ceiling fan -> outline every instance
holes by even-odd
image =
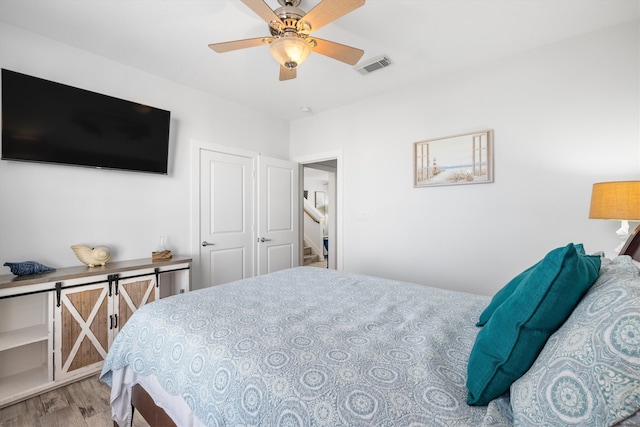
[[[310,36],[312,32],[358,8],[364,4],[366,0],[323,0],[307,13],[297,7],[302,0],[277,0],[281,6],[275,10],[271,9],[264,0],[240,0],[268,23],[271,36],[209,44],[209,48],[219,53],[268,44],[270,52],[280,64],[280,81],[296,78],[297,67],[306,60],[309,54],[313,51],[354,66],[364,54],[363,50]]]

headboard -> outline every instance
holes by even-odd
[[[635,261],[640,261],[640,235],[639,230],[640,226],[638,226],[632,233],[627,240],[624,245],[619,254],[622,255],[628,255],[632,257]]]

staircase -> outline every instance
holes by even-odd
[[[305,245],[304,250],[304,265],[307,265],[315,263],[320,261],[320,258],[318,254],[314,254],[311,247]]]

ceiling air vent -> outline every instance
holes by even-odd
[[[356,66],[355,68],[360,74],[365,75],[371,73],[375,71],[392,65],[391,59],[387,55],[383,55],[378,57],[371,59]]]

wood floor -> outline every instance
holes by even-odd
[[[110,390],[109,386],[99,380],[97,375],[13,405],[0,410],[0,427],[10,426],[16,427],[112,427],[109,399]],[[146,427],[150,426],[136,413],[133,423],[133,427]]]
[[[316,263],[307,264],[307,266],[314,267],[327,268],[327,261],[323,260],[322,261],[314,262]]]

